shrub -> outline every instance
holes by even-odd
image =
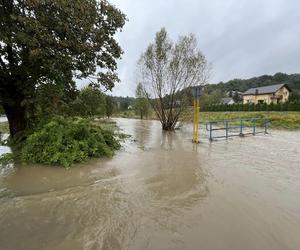
[[[0,157],[0,167],[6,166],[13,163],[13,154],[9,153],[4,153],[6,154],[2,154]]]
[[[120,144],[115,138],[113,132],[110,130],[106,130],[83,119],[79,120],[60,118],[54,118],[49,122],[44,124],[28,137],[23,144],[20,154],[21,162],[28,163],[37,163],[53,165],[60,165],[66,167],[70,167],[72,164],[84,161],[91,157],[112,156],[114,151],[120,148]]]

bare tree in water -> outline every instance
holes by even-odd
[[[142,83],[143,89],[162,125],[162,130],[174,130],[180,116],[190,103],[190,91],[193,86],[203,85],[207,82],[209,74],[209,67],[206,59],[198,47],[196,37],[192,34],[185,36],[180,36],[177,42],[173,43],[168,37],[166,30],[164,28],[156,34],[155,42],[150,44],[144,53],[142,54],[138,64],[139,72],[139,81]]]

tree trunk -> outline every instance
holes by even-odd
[[[175,129],[175,125],[177,125],[171,122],[164,122],[166,123],[162,123],[162,129],[166,131],[174,131]]]
[[[25,107],[21,105],[22,101],[21,99],[15,99],[13,103],[5,104],[3,104],[3,107],[8,120],[10,132],[10,136],[13,138],[16,135],[22,132],[26,129],[27,124],[26,117],[26,112]]]

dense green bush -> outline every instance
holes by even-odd
[[[114,151],[120,148],[120,144],[115,138],[112,130],[107,130],[86,120],[82,119],[78,120],[61,118],[55,118],[41,126],[25,140],[21,149],[20,156],[21,162],[30,163],[37,163],[53,165],[60,165],[65,167],[69,167],[74,163],[81,162],[86,160],[91,157],[112,156]]]
[[[13,164],[14,158],[13,159],[13,154],[11,153],[6,153],[1,155],[0,156],[0,167],[3,167],[9,165],[9,164]]]

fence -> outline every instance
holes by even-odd
[[[250,135],[250,134],[254,136],[257,134],[261,134],[262,133],[267,134],[268,132],[268,127],[270,123],[270,121],[266,119],[256,118],[252,118],[254,119],[236,119],[232,120],[214,121],[206,123],[206,129],[209,133],[209,140],[212,141],[219,138],[223,138],[227,139],[230,137],[238,136],[242,137],[246,135]],[[216,135],[214,135],[214,131],[220,132]],[[223,133],[219,133],[223,131]]]

